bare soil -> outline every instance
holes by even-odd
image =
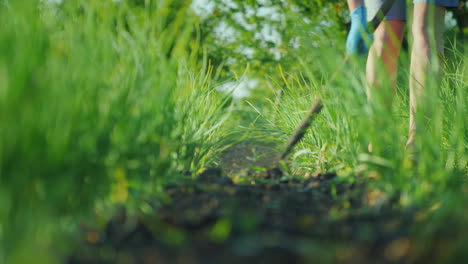
[[[222,154],[221,168],[209,168],[195,179],[186,179],[182,183],[166,188],[167,197],[158,203],[155,215],[133,218],[127,216],[125,210],[111,220],[102,231],[84,230],[82,241],[68,260],[68,264],[101,263],[246,263],[447,263],[447,253],[454,247],[450,239],[454,234],[443,229],[429,240],[422,241],[412,234],[412,227],[425,224],[428,219],[417,210],[402,211],[393,208],[397,198],[388,198],[376,203],[379,195],[368,191],[364,182],[351,181],[330,173],[315,175],[308,177],[279,177],[259,168],[270,166],[276,155],[271,149],[259,146],[243,145],[233,147]]]

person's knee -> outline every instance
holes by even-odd
[[[427,25],[425,23],[417,22],[415,21],[412,26],[413,46],[413,50],[418,52],[421,53],[426,53],[430,51],[430,43],[428,29]]]
[[[444,22],[445,8],[439,6],[435,6],[427,4],[417,4],[415,6],[412,25],[413,47],[413,51],[422,54],[428,54],[432,51],[442,55],[443,52],[443,38]]]
[[[401,41],[403,37],[404,25],[404,21],[388,21],[388,24],[382,25],[375,31],[374,36],[374,48],[377,54],[381,55],[385,53],[388,54],[392,54],[393,56],[397,56],[398,48],[401,44]]]
[[[378,30],[380,31],[376,31],[373,36],[373,41],[375,52],[379,55],[383,53],[386,45],[387,45],[390,40],[390,37],[387,31],[385,30]]]
[[[397,56],[397,54],[392,54],[396,52],[395,47],[399,44],[394,42],[396,42],[394,34],[392,36],[392,33],[387,30],[381,30],[375,32],[373,38],[374,38],[373,43],[374,50],[378,56],[383,56],[381,55],[385,54],[393,56]]]

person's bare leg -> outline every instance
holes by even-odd
[[[392,83],[393,90],[395,89],[398,64],[398,59],[404,34],[405,21],[401,20],[386,20],[378,26],[374,34],[374,40],[369,53],[366,66],[366,76],[370,89],[368,92],[368,99],[373,101],[372,96],[373,93],[383,93],[389,96],[385,96],[385,104],[389,109],[391,105],[393,91],[383,91],[381,90],[389,87],[382,87],[382,74],[379,70],[379,65],[383,65],[386,75]],[[371,142],[368,146],[368,151],[372,153],[373,149]]]
[[[437,6],[430,4],[421,3],[414,5],[412,30],[413,38],[413,44],[411,58],[410,75],[410,108],[409,135],[406,147],[411,148],[414,143],[416,132],[416,112],[421,99],[423,95],[426,82],[426,76],[429,70],[429,66],[432,65],[438,69],[439,57],[443,55],[443,31],[445,11],[444,7]]]
[[[383,65],[385,72],[392,84],[394,89],[396,85],[397,68],[398,64],[398,58],[404,33],[405,21],[401,20],[386,20],[378,26],[374,34],[374,40],[369,53],[366,68],[366,75],[368,83],[373,90],[377,90],[381,87],[382,73],[379,73],[379,65]],[[391,101],[386,103],[390,105]],[[369,94],[372,94],[372,89]]]

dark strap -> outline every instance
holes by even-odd
[[[368,27],[371,32],[375,31],[375,30],[378,26],[384,19],[386,14],[389,12],[396,0],[388,0],[384,1],[379,9],[372,19],[368,22]]]

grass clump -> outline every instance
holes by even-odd
[[[196,171],[203,167],[221,147],[222,135],[217,133],[228,112],[224,109],[225,99],[215,96],[209,76],[211,71],[207,64],[195,60],[199,55],[195,28],[197,21],[191,14],[187,4],[176,1],[157,1],[134,4],[123,1],[65,1],[57,3],[30,0],[4,1],[0,4],[0,123],[2,134],[0,142],[0,263],[48,263],[56,258],[47,253],[50,245],[64,234],[74,231],[81,216],[89,214],[96,204],[137,204],[143,197],[156,194],[168,181],[177,177],[181,171]]]

